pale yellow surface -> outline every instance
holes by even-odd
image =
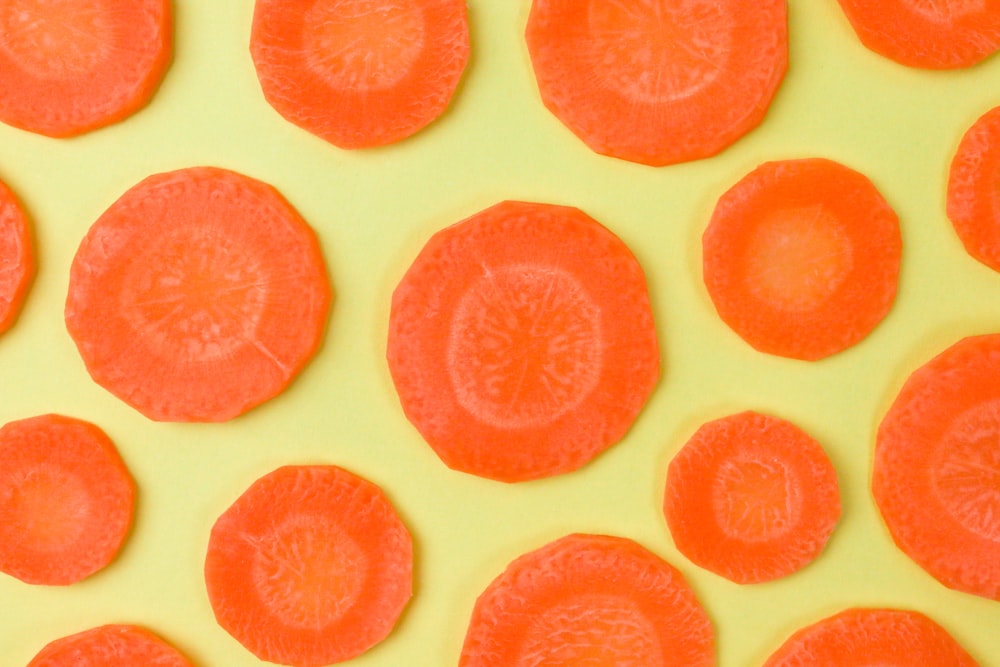
[[[391,637],[351,664],[360,667],[456,666],[474,598],[513,557],[571,532],[601,532],[634,538],[684,571],[715,623],[721,667],[757,666],[794,629],[851,605],[918,608],[940,621],[984,665],[1000,666],[1000,603],[946,590],[893,546],[869,496],[868,479],[876,425],[909,371],[964,335],[1000,330],[1000,276],[966,256],[944,214],[944,186],[948,163],[962,133],[982,112],[1000,103],[1000,56],[966,72],[932,73],[906,69],[868,51],[858,42],[834,0],[790,0],[791,67],[763,126],[714,159],[657,169],[594,155],[540,104],[523,38],[530,0],[469,0],[474,55],[453,104],[440,120],[410,140],[383,149],[346,153],[285,122],[263,100],[248,52],[252,0],[176,0],[176,58],[152,104],[122,124],[63,142],[0,126],[0,178],[19,194],[34,220],[40,270],[21,319],[0,341],[0,421],[54,411],[94,421],[116,441],[141,490],[134,529],[118,560],[94,577],[68,588],[33,587],[0,574],[0,664],[18,667],[54,638],[109,622],[141,623],[172,641],[198,666],[250,667],[261,663],[215,624],[200,574],[212,522],[254,479],[285,463],[339,464],[383,486],[410,527],[416,542],[415,596]],[[560,478],[511,487],[446,469],[402,415],[383,356],[391,291],[424,241],[434,231],[505,198],[577,205],[608,226],[633,248],[648,275],[666,370],[660,385],[627,438],[583,469]],[[150,173],[197,165],[228,167],[276,185],[319,233],[338,296],[323,349],[284,395],[229,423],[180,425],[151,422],[91,381],[63,325],[62,310],[73,252],[91,224],[123,191]],[[717,196],[761,161],[806,156],[830,157],[869,175],[900,215],[905,246],[899,296],[888,318],[860,345],[816,364],[757,354],[717,318],[700,277],[700,237]],[[838,470],[844,501],[844,515],[824,555],[802,572],[776,583],[742,588],[693,565],[676,551],[659,508],[668,460],[702,421],[745,409],[763,410],[793,421],[822,441]]]

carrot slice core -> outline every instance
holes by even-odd
[[[995,270],[1000,272],[1000,107],[996,107],[982,115],[963,136],[950,167],[947,194],[947,212],[955,230],[968,253],[977,260]]]
[[[9,329],[15,322],[20,312],[35,271],[35,263],[31,237],[30,225],[26,215],[13,192],[4,184],[0,182],[0,334]]]
[[[102,626],[55,640],[47,645],[33,658],[27,667],[132,667],[139,665],[162,667],[191,667],[191,663],[173,647],[155,634],[139,626],[118,624]]]

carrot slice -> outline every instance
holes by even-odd
[[[679,571],[629,538],[574,533],[518,558],[481,594],[475,604],[459,663],[460,667],[510,667],[514,665],[622,665],[707,667],[715,664],[714,632],[708,616]]]
[[[30,227],[27,217],[14,194],[4,183],[0,182],[0,334],[12,326],[20,312],[35,271],[35,261],[32,247]]]
[[[911,67],[937,70],[963,68],[977,64],[1000,49],[1000,4],[994,0],[838,0],[858,37],[867,48],[898,63]]]
[[[64,416],[48,414],[11,422],[0,428],[0,570],[30,584],[67,585],[80,581],[105,567],[117,554],[126,537],[132,522],[135,488],[131,475],[108,436],[94,424]]]
[[[0,121],[25,130],[53,137],[75,136],[123,120],[147,104],[161,81],[171,59],[172,21],[169,0],[117,0],[62,2],[39,0],[10,0],[0,6]]]
[[[1000,179],[1000,107],[996,107],[979,118],[963,136],[950,167],[947,195],[947,213],[968,254],[996,271],[1000,271],[1000,191],[996,186]]]
[[[825,158],[766,162],[747,175],[721,197],[703,237],[703,265],[705,285],[721,319],[757,351],[803,360],[816,360],[846,349],[864,338],[887,314],[895,298],[901,253],[901,240],[897,216],[866,176]]]
[[[664,503],[664,513],[677,548],[695,564],[740,584],[768,581],[789,575],[813,561],[824,548],[840,516],[840,500],[836,472],[819,443],[795,425],[778,418],[753,412],[743,412],[703,424],[669,464]]]
[[[285,119],[339,147],[351,149],[386,145],[411,136],[440,116],[449,104],[469,57],[469,37],[465,0],[256,0],[250,49],[265,98]]]
[[[1000,448],[997,444],[1000,428],[1000,334],[963,338],[909,376],[878,428],[872,483],[874,497],[896,545],[946,587],[1000,601]]]
[[[533,0],[525,35],[542,102],[555,116],[595,152],[656,167],[715,155],[761,123],[786,70],[788,53],[786,0],[722,0],[711,2],[677,2],[673,0]]]
[[[172,646],[147,629],[133,625],[116,624],[102,626],[55,640],[47,645],[33,658],[27,667],[132,667],[140,665],[162,667],[191,667],[191,663]]]
[[[978,663],[938,624],[920,612],[891,609],[868,609],[852,608],[829,617],[796,632],[768,659],[763,667],[803,667],[807,665],[835,665],[839,667],[866,667],[871,665],[907,667],[914,665],[941,667],[978,667]]]
[[[205,568],[207,590],[218,624],[261,660],[300,667],[325,665],[355,657],[387,637],[412,594],[412,541],[408,531],[381,490],[372,483],[334,466],[284,466],[257,480],[216,522],[211,531]]]
[[[433,235],[392,294],[387,360],[405,414],[448,467],[508,483],[574,471],[625,435],[659,379],[659,352],[644,274],[628,248],[613,234],[578,209],[537,203],[503,202]]]
[[[171,421],[223,421],[235,417],[281,392],[314,354],[320,344],[332,296],[318,242],[310,227],[281,195],[270,186],[240,174],[206,166],[150,176],[124,194],[94,223],[73,260],[65,322],[94,380],[153,420]]]

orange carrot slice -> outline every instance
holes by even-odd
[[[323,259],[315,235],[298,213],[271,186],[234,172],[204,166],[150,176],[124,194],[95,223],[80,246],[73,263],[65,314],[66,324],[93,379],[151,419],[169,421],[223,421],[235,417],[281,392],[314,354],[320,344],[332,296]]]
[[[332,466],[285,466],[259,479],[216,521],[211,533],[205,565],[206,588],[218,623],[261,660],[300,667],[327,665],[357,656],[387,637],[412,594],[412,537],[379,487],[345,470]]]
[[[629,539],[608,536],[574,534],[515,559],[478,598],[474,608],[459,663],[460,667],[509,667],[513,665],[621,665],[707,667],[715,664],[714,632],[710,620],[681,574],[665,561]]]
[[[9,0],[0,7],[0,121],[25,130],[54,137],[73,136],[123,120],[147,104],[161,81],[171,58],[172,22],[169,0],[117,0],[61,2],[38,0]]]
[[[27,217],[16,197],[6,185],[0,182],[0,334],[12,326],[20,312],[35,271],[35,261],[32,247],[30,227]]]
[[[704,281],[720,318],[756,350],[801,360],[816,360],[844,350],[864,338],[887,314],[895,298],[901,253],[901,238],[896,214],[866,177],[834,161],[816,158],[765,163],[747,175],[721,197],[703,237]]]
[[[982,115],[963,136],[950,167],[947,195],[947,212],[955,230],[968,253],[977,260],[995,270],[1000,271],[1000,190],[995,186],[1000,180],[1000,106]]]
[[[440,116],[450,102],[469,57],[469,39],[465,0],[256,0],[250,49],[265,99],[288,121],[342,148],[364,148],[394,143],[415,133]]]
[[[858,37],[868,49],[906,66],[927,69],[956,69],[975,65],[1000,49],[1000,4],[993,0],[838,0]]]
[[[614,235],[578,209],[537,203],[503,202],[439,232],[431,238],[393,292],[387,359],[405,414],[448,467],[508,483],[574,471],[625,435],[659,379],[659,352],[644,274],[628,248]]]
[[[138,666],[175,667],[191,667],[191,663],[172,646],[153,633],[139,626],[118,624],[102,626],[58,639],[48,644],[33,658],[27,667],[134,667]]]
[[[766,582],[794,573],[814,560],[824,548],[840,516],[840,500],[836,472],[819,443],[795,425],[778,418],[751,412],[744,412],[709,422],[698,430],[669,464],[664,504],[665,517],[677,548],[695,564],[740,584]]]
[[[135,488],[131,475],[108,436],[94,424],[68,417],[48,414],[7,423],[0,430],[0,570],[30,584],[67,585],[80,581],[105,567],[117,554],[126,537],[132,522]]]
[[[865,667],[876,665],[907,667],[913,665],[941,667],[978,667],[978,663],[938,624],[920,612],[890,609],[854,609],[846,610],[795,632],[767,661],[763,667],[804,667],[808,665],[835,665],[839,667]]]
[[[761,123],[787,68],[787,10],[785,0],[725,0],[710,2],[677,2],[673,0],[534,0],[527,24],[526,39],[542,101],[555,116],[593,150],[601,154],[655,166],[714,156]]]
[[[914,372],[904,384],[878,429],[872,484],[874,497],[896,545],[946,587],[1000,601],[1000,448],[997,444],[1000,428],[1000,333],[963,339]]]

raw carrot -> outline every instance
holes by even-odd
[[[218,623],[251,652],[264,661],[303,667],[326,665],[356,657],[388,636],[412,594],[412,537],[379,487],[345,470],[332,466],[285,466],[259,479],[217,520],[211,531],[205,567],[206,588]]]
[[[123,120],[145,105],[157,89],[171,59],[172,21],[169,0],[80,0],[73,2],[56,2],[33,0],[9,0],[0,6],[0,108],[0,121],[25,130],[53,137],[74,136]]]
[[[73,260],[65,313],[66,324],[93,379],[153,420],[171,421],[223,421],[235,417],[281,392],[314,354],[321,341],[332,296],[324,262],[313,230],[272,186],[231,171],[203,166],[150,176],[124,194],[92,226]]]
[[[1000,179],[1000,107],[996,107],[981,116],[963,136],[950,167],[947,195],[947,213],[959,238],[970,255],[992,269],[1000,271],[1000,190],[996,187]]]
[[[554,115],[596,153],[655,166],[700,159],[718,153],[761,123],[787,68],[788,48],[786,0],[722,0],[714,2],[677,2],[673,0],[533,0],[526,31],[527,44],[542,101]]]
[[[720,198],[703,237],[704,281],[720,318],[757,351],[803,360],[816,360],[846,349],[864,338],[887,314],[895,298],[901,253],[901,240],[897,216],[866,176],[825,158],[766,162],[743,178]]]
[[[35,262],[31,239],[30,225],[26,215],[14,194],[4,183],[0,182],[0,334],[12,326],[20,312],[35,271]]]
[[[627,538],[575,533],[515,559],[478,598],[472,614],[459,663],[460,667],[613,665],[708,667],[715,664],[714,632],[708,616],[681,574],[664,560]]]
[[[872,483],[873,495],[896,545],[946,587],[1000,601],[1000,448],[997,444],[1000,427],[1000,333],[965,338],[932,359],[908,378],[878,428]]]
[[[660,367],[658,345],[643,271],[628,248],[613,234],[578,209],[537,203],[503,202],[433,235],[392,294],[387,360],[406,416],[450,468],[511,483],[574,471],[624,436],[657,383]]]
[[[340,147],[352,149],[390,144],[412,135],[440,116],[449,104],[469,57],[469,37],[465,0],[256,0],[250,49],[265,99],[288,121]]]
[[[778,418],[750,411],[711,421],[699,428],[669,464],[663,510],[677,549],[696,564],[740,584],[766,582],[794,573],[814,560],[824,548],[840,516],[840,500],[836,472],[819,443],[795,425]]]
[[[80,581],[105,567],[117,554],[126,537],[132,522],[135,488],[131,475],[108,436],[94,424],[53,413],[8,423],[0,429],[0,570],[30,584],[67,585]]]
[[[191,667],[191,663],[172,646],[149,630],[133,625],[116,624],[98,627],[55,640],[48,644],[33,658],[27,667]]]

